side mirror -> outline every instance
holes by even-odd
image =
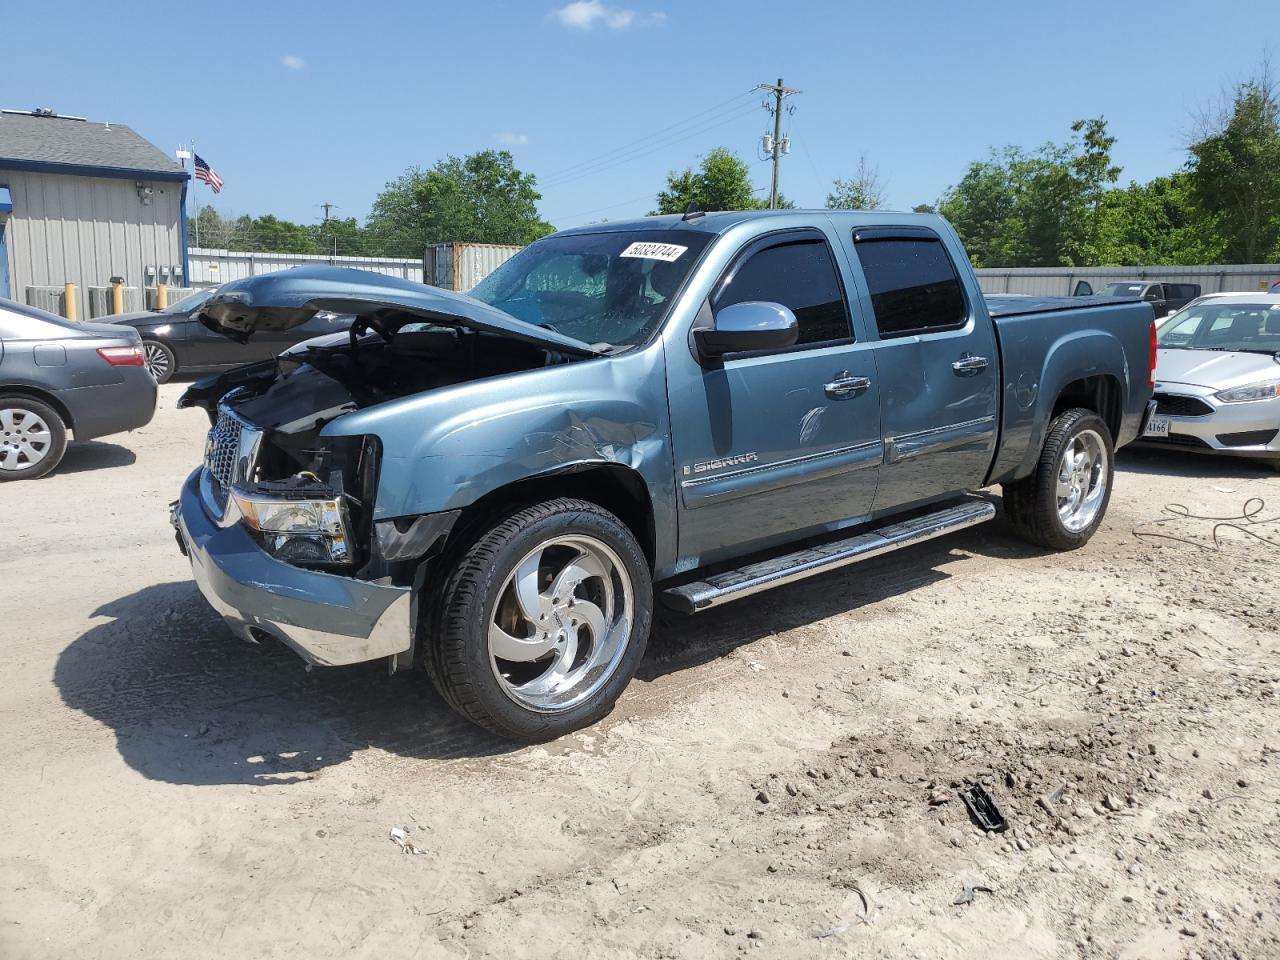
[[[798,324],[793,312],[784,305],[770,302],[748,301],[727,306],[715,314],[713,327],[694,330],[694,340],[700,355],[706,358],[717,358],[733,353],[785,348],[794,345],[798,338]]]

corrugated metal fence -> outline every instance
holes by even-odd
[[[204,248],[189,248],[190,284],[197,287],[215,286],[232,280],[284,270],[299,266],[320,264],[356,268],[423,283],[423,263],[417,259],[310,255],[278,253],[234,251]]]
[[[1230,292],[1265,292],[1273,282],[1280,279],[1280,264],[1252,264],[1248,265],[1210,265],[1176,266],[984,268],[976,270],[983,292],[991,294],[1008,293],[1047,296],[1071,296],[1078,281],[1086,280],[1096,289],[1102,284],[1113,281],[1139,279],[1200,284],[1203,293]]]

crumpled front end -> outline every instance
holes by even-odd
[[[191,562],[194,581],[209,603],[239,635],[256,642],[271,637],[286,643],[310,664],[329,666],[352,664],[404,653],[413,647],[412,605],[409,587],[361,581],[349,575],[301,567],[271,556],[243,523],[214,515],[209,508],[208,472],[203,467],[190,474],[171,513],[180,546]]]

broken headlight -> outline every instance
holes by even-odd
[[[352,561],[351,528],[345,496],[318,499],[265,497],[236,488],[232,494],[245,524],[257,534],[265,550],[278,559],[292,563],[334,565],[346,564]]]

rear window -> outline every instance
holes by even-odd
[[[27,305],[0,299],[0,336],[9,339],[27,339],[59,336],[59,330],[67,330],[74,331],[79,329],[78,325],[55,314]]]
[[[871,230],[855,233],[856,248],[870,292],[877,328],[882,339],[956,328],[964,324],[967,314],[966,302],[959,277],[941,241],[935,237],[880,236]]]
[[[1116,297],[1140,297],[1147,285],[1143,283],[1109,283],[1100,290],[1100,295]]]

